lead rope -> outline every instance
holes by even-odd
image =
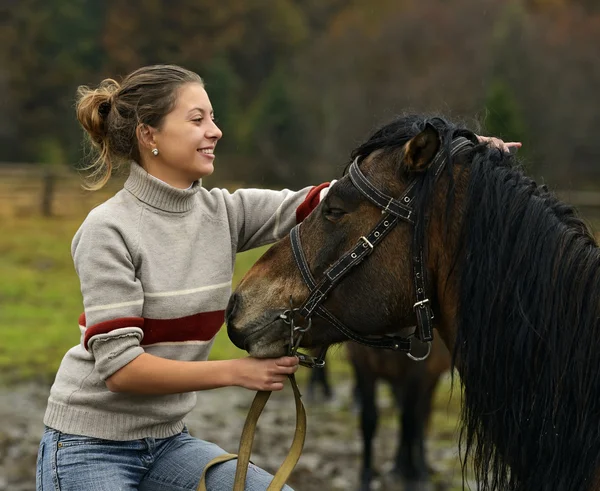
[[[238,458],[233,491],[244,491],[246,478],[257,422],[272,392],[268,391],[258,391],[254,398],[246,419],[239,445],[238,454],[223,454],[211,460],[204,468],[197,491],[207,491],[206,484],[206,472],[215,465]],[[301,395],[294,374],[290,374],[289,378],[294,394],[296,410],[296,427],[292,443],[287,455],[267,489],[267,491],[280,491],[285,484],[296,465],[302,452],[306,435],[306,413],[301,399]]]

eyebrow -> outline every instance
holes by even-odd
[[[188,113],[188,115],[191,115],[194,111],[198,111],[203,115],[205,114],[205,110],[199,107],[193,107]],[[214,116],[214,110],[211,109],[210,114],[212,116]]]

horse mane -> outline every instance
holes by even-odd
[[[600,255],[596,242],[573,208],[525,175],[514,158],[496,149],[476,144],[472,150],[458,157],[469,173],[469,183],[465,199],[460,249],[454,271],[459,287],[458,326],[453,360],[460,368],[463,396],[460,441],[464,477],[468,460],[473,459],[478,489],[485,491],[588,490],[593,482],[600,453],[600,363],[598,334],[600,286]],[[456,136],[465,136],[476,142],[473,134],[440,118],[408,116],[396,120],[377,131],[368,141],[352,152],[352,159],[365,156],[378,148],[393,152],[422,130],[428,121],[437,128],[448,156],[450,143]],[[424,217],[436,182],[426,172],[418,183],[418,203],[414,204],[418,217]],[[446,210],[449,218],[454,206],[454,185],[451,180]],[[424,234],[426,225],[421,223],[414,233]],[[452,171],[448,165],[445,174],[451,179]]]
[[[477,477],[482,490],[586,490],[591,486],[600,453],[600,370],[598,353],[598,300],[600,296],[600,255],[595,241],[572,207],[561,202],[544,187],[539,186],[500,152],[476,152],[470,164],[470,175],[463,226],[464,247],[459,272],[459,319],[454,358],[459,362],[464,393],[462,417],[465,454],[473,453]]]

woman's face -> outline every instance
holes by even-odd
[[[195,83],[189,83],[184,85],[179,89],[175,106],[171,112],[166,115],[160,128],[152,130],[153,145],[159,152],[157,156],[152,155],[150,148],[144,155],[144,166],[149,173],[175,187],[187,188],[195,181],[205,176],[212,175],[215,156],[214,152],[217,141],[221,138],[223,132],[215,125],[213,110],[207,94],[202,85]]]

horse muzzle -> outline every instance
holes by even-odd
[[[252,356],[260,358],[284,356],[288,351],[289,343],[287,333],[289,328],[283,321],[281,317],[282,310],[272,310],[262,313],[251,319],[244,320],[243,298],[235,292],[229,302],[225,315],[228,336],[235,346],[246,351]]]

